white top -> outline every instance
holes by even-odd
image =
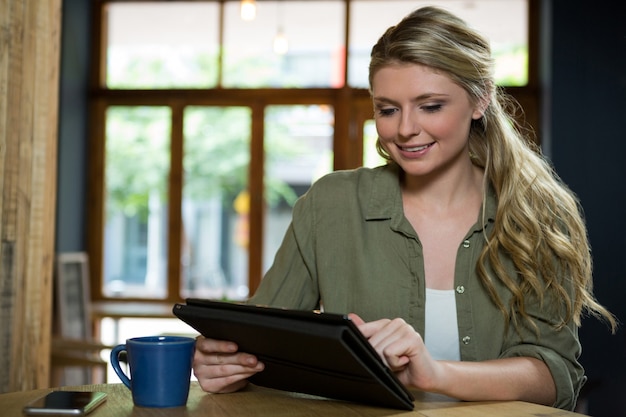
[[[455,293],[454,290],[438,290],[426,288],[425,334],[424,335],[424,340],[426,347],[431,355],[436,360],[460,360],[459,337],[456,309]]]

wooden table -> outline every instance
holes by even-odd
[[[237,417],[244,416],[292,417],[303,416],[312,417],[353,416],[378,417],[405,416],[450,417],[526,417],[531,416],[551,417],[582,416],[578,414],[557,409],[518,401],[496,402],[460,402],[447,397],[424,393],[416,392],[415,410],[411,412],[375,407],[354,403],[331,400],[307,395],[290,393],[253,386],[237,393],[212,395],[203,392],[196,382],[192,382],[187,407],[167,408],[163,409],[134,407],[130,392],[123,384],[110,384],[88,385],[77,387],[63,387],[58,390],[103,391],[108,393],[108,399],[92,413],[89,417],[197,417],[216,416]],[[23,405],[45,394],[52,389],[37,390],[0,394],[0,414],[4,417],[21,417]]]

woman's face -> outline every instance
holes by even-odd
[[[438,173],[469,162],[468,138],[471,121],[482,117],[482,110],[473,104],[465,90],[452,81],[449,77],[426,66],[414,64],[399,64],[381,68],[372,78],[372,91],[376,125],[381,144],[387,151],[393,160],[399,164],[407,175],[418,176]]]

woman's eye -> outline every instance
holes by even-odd
[[[394,108],[380,108],[379,110],[378,108],[378,113],[382,116],[389,116],[395,113],[396,109]]]
[[[431,104],[429,105],[424,105],[420,108],[423,108],[421,109],[428,113],[433,113],[438,111],[441,110],[442,106],[442,104]]]

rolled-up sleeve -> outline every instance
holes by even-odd
[[[531,329],[516,329],[511,328],[508,335],[509,339],[508,347],[502,352],[501,357],[532,357],[543,361],[551,372],[556,388],[556,400],[552,407],[570,410],[574,409],[579,392],[586,380],[583,367],[578,361],[581,351],[581,346],[579,342],[577,328],[572,322],[561,329],[555,329],[550,321],[538,320],[534,317],[539,328],[539,336]]]

